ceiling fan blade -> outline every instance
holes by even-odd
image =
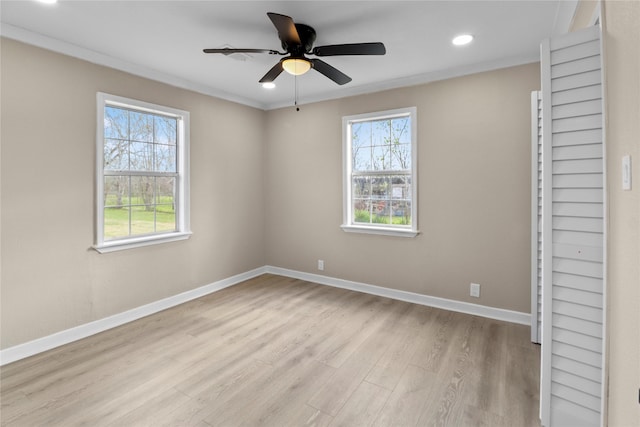
[[[259,83],[268,83],[272,82],[281,74],[283,70],[282,61],[280,61],[270,69],[259,81]]]
[[[283,55],[285,54],[275,50],[265,49],[248,49],[238,48],[240,49],[234,48],[218,48],[216,49],[203,49],[203,53],[218,53],[228,55],[235,53],[266,53],[274,55],[278,54]]]
[[[300,45],[301,41],[294,22],[292,18],[288,16],[270,12],[266,13],[278,31],[278,35],[281,41],[289,45],[290,44]]]
[[[314,48],[312,53],[318,56],[327,56],[350,55],[383,55],[386,53],[386,49],[383,43],[379,42],[374,42],[370,43],[362,43],[344,44],[320,46]]]
[[[314,69],[340,85],[343,85],[353,80],[351,78],[334,67],[323,61],[319,59],[309,59]]]

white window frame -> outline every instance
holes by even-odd
[[[105,253],[115,251],[188,239],[192,234],[190,230],[189,161],[190,121],[189,112],[177,109],[119,96],[98,92],[97,97],[96,163],[96,232],[94,249],[101,253]],[[122,107],[148,113],[174,117],[177,119],[177,162],[176,193],[175,201],[176,207],[176,231],[139,236],[128,237],[104,241],[104,234],[104,111],[106,106]]]
[[[352,232],[404,237],[414,237],[419,234],[418,225],[418,210],[417,189],[418,185],[417,174],[417,107],[408,107],[397,109],[347,116],[343,117],[342,123],[343,143],[343,223],[340,227],[346,232]],[[384,224],[370,224],[354,223],[353,218],[352,187],[352,155],[351,126],[356,123],[376,120],[397,118],[410,116],[411,124],[411,216],[411,225],[407,226]]]

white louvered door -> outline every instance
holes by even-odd
[[[541,52],[543,137],[542,161],[543,165],[542,249],[543,283],[541,398],[541,418],[544,426],[597,426],[603,423],[603,398],[605,295],[604,147],[600,28],[593,27],[572,33],[543,42]]]
[[[532,244],[531,253],[532,258],[531,273],[531,341],[535,343],[541,343],[542,315],[542,98],[541,91],[533,91],[531,95],[531,111],[532,119],[531,124],[532,136],[532,175],[531,179],[532,187],[532,216],[531,220],[532,230],[531,240]]]

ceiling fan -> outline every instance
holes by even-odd
[[[267,53],[273,55],[288,55],[271,68],[258,82],[263,83],[271,83],[284,71],[294,75],[304,74],[312,68],[340,85],[344,85],[353,79],[320,59],[314,58],[308,58],[304,55],[313,55],[319,57],[353,55],[384,55],[386,51],[384,44],[380,42],[328,45],[313,47],[316,36],[315,30],[310,26],[294,22],[292,18],[288,16],[270,12],[266,13],[276,28],[284,52],[266,49],[238,49],[234,48],[204,49],[203,53],[219,53],[227,55],[235,53]]]

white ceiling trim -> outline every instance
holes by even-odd
[[[280,101],[272,103],[261,103],[254,100],[229,93],[167,73],[101,53],[12,25],[4,23],[0,26],[0,35],[12,39],[96,64],[112,68],[180,88],[259,109],[268,110],[292,106],[295,100]],[[300,105],[416,85],[467,75],[539,61],[539,55],[504,58],[500,60],[435,71],[366,85],[343,87],[316,95],[306,96],[302,93],[298,101]],[[578,0],[559,1],[556,13],[554,28],[556,34],[566,33],[574,16]]]
[[[0,26],[0,36],[15,40],[96,64],[126,72],[137,76],[146,78],[180,88],[264,110],[267,106],[248,99],[214,89],[179,77],[126,61],[88,49],[5,23]]]
[[[418,85],[489,71],[532,63],[541,61],[538,55],[533,55],[508,58],[465,66],[436,71],[367,85],[355,86],[347,88],[342,88],[338,91],[331,91],[319,96],[306,96],[302,95],[297,101],[297,105],[301,105],[341,98],[372,93],[393,89]],[[269,104],[267,110],[294,106],[293,98],[288,102],[282,102]]]

